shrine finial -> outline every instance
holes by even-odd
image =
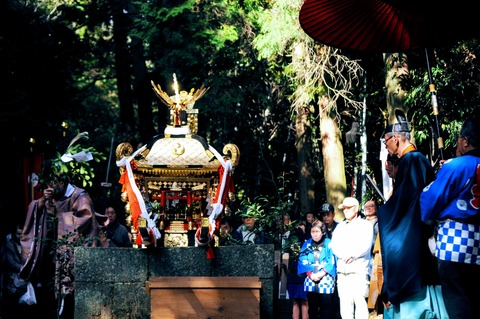
[[[184,111],[188,109],[192,109],[195,102],[203,96],[207,92],[209,88],[205,88],[203,84],[197,91],[193,88],[188,92],[184,90],[179,90],[178,84],[175,73],[173,74],[174,80],[174,86],[175,94],[171,96],[164,92],[159,84],[155,84],[153,81],[151,81],[154,91],[161,101],[171,109],[177,112]]]

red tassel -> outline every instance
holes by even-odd
[[[213,259],[215,258],[214,249],[213,251],[213,246],[214,245],[210,244],[207,249],[207,259]]]
[[[149,239],[150,243],[155,243],[155,238],[154,233],[152,229],[149,229]]]
[[[136,243],[138,246],[142,245],[143,242],[142,237],[140,233],[139,232],[136,238]]]

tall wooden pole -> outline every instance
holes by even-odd
[[[434,83],[433,84],[432,74],[429,61],[428,49],[425,48],[427,66],[429,81],[429,90],[431,94],[431,100],[435,122],[435,127],[437,138],[437,142],[440,158],[442,161],[444,158],[443,152],[444,146],[443,139],[441,135],[441,131],[438,116],[439,115],[438,104],[436,95],[436,91]]]

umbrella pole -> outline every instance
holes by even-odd
[[[438,104],[436,94],[435,84],[433,82],[431,70],[429,60],[428,50],[426,47],[425,50],[427,66],[429,81],[429,90],[431,94],[431,100],[435,122],[435,126],[437,137],[437,143],[440,156],[441,161],[442,160],[444,159],[443,152],[444,145],[443,140],[441,134],[438,116],[439,113],[438,108]]]

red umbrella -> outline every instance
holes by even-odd
[[[449,45],[459,40],[471,38],[480,35],[480,29],[477,25],[477,12],[472,8],[470,0],[457,0],[451,3],[434,0],[306,0],[301,8],[299,16],[301,27],[312,38],[326,45],[356,52],[398,52],[422,48],[425,49],[429,74],[431,98],[436,127],[437,141],[441,159],[443,159],[443,140],[441,136],[438,120],[438,107],[428,59],[427,47],[437,47]]]
[[[462,39],[470,38],[480,35],[480,28],[476,25],[477,14],[471,5],[471,1],[461,0],[446,4],[442,2],[430,0],[306,0],[301,8],[299,16],[301,27],[312,38],[326,45],[343,49],[364,52],[398,52],[421,48],[445,46]]]

